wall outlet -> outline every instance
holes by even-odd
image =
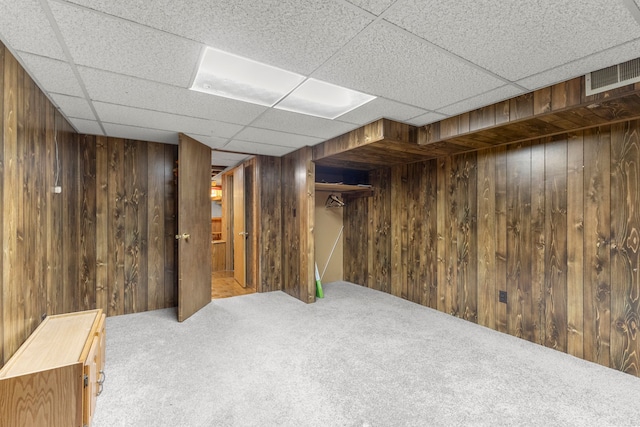
[[[62,191],[62,187],[60,186],[57,186],[53,187],[53,192],[57,194],[61,193]]]
[[[507,291],[499,291],[499,302],[507,304]]]

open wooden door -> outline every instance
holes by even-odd
[[[233,206],[234,260],[234,278],[242,287],[246,287],[246,241],[247,239],[245,209],[245,190],[244,167],[245,166],[241,165],[233,170]]]
[[[182,322],[211,301],[211,208],[210,193],[211,171],[211,152],[210,148],[181,133],[179,139],[178,157],[179,161],[178,170],[178,233],[175,237],[179,240],[178,247],[178,321]]]

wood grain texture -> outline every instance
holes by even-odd
[[[256,181],[259,188],[258,192],[259,208],[257,212],[260,224],[258,238],[259,262],[259,281],[258,292],[264,292],[282,290],[283,241],[282,234],[283,223],[282,218],[282,194],[281,190],[282,170],[281,158],[266,156],[258,156],[256,175],[260,178]]]
[[[567,353],[580,358],[584,358],[584,227],[585,223],[584,210],[584,149],[583,138],[581,134],[570,134],[568,138],[567,155]]]
[[[610,177],[615,168],[611,155],[616,152],[616,148],[612,143],[609,128],[601,128],[584,132],[584,215],[586,219],[584,227],[584,321],[584,356],[586,360],[609,366],[610,362],[611,304],[611,253],[614,249],[609,240],[618,238],[613,236],[612,216],[614,212],[624,211],[624,199],[620,200],[620,205],[615,205],[616,200],[612,200],[618,193],[612,190],[616,188],[616,177]]]
[[[82,426],[82,377],[83,367],[82,363],[76,363],[64,367],[42,371],[18,377],[7,378],[0,380],[0,411],[3,415],[3,424],[14,426],[34,427],[41,426]]]
[[[283,220],[283,250],[282,254],[283,270],[283,290],[289,294],[307,303],[315,301],[315,281],[313,233],[315,194],[315,172],[311,148],[305,147],[287,155],[282,158]]]
[[[640,214],[637,209],[640,204],[638,192],[640,185],[640,147],[639,122],[635,122],[612,126],[611,149],[611,292],[611,323],[610,350],[612,367],[637,376],[640,372],[638,328],[640,323],[640,285],[637,272],[640,242]]]
[[[567,338],[567,302],[566,298],[567,286],[567,206],[566,202],[567,186],[567,144],[566,139],[559,139],[545,144],[545,201],[546,221],[545,225],[546,293],[545,309],[546,315],[546,323],[545,342],[547,346],[566,352]]]
[[[5,185],[4,181],[5,171],[5,160],[4,147],[6,137],[4,131],[6,118],[4,114],[5,108],[5,86],[4,82],[5,58],[5,48],[0,42],[0,90],[2,90],[2,96],[0,100],[0,175],[3,179],[0,180],[0,200],[4,206],[6,202],[5,197]],[[4,308],[4,262],[5,258],[4,247],[0,258],[0,285],[0,318],[5,325]],[[3,364],[5,360],[4,354],[5,344],[4,336],[5,336],[4,326],[0,328],[0,364]],[[5,222],[4,209],[0,208],[0,241],[5,242],[4,236]]]
[[[115,139],[77,134],[30,78],[4,46],[0,45],[0,199],[0,235],[3,241],[0,284],[0,364],[4,363],[39,324],[43,316],[88,308],[100,307],[112,314],[124,314],[124,260],[125,218],[124,205],[125,183],[132,178],[124,163],[124,141]],[[168,202],[165,209],[175,203],[173,168],[177,155],[176,146],[166,146],[168,155],[161,159],[150,160],[142,148],[138,161],[143,169],[157,161],[166,166],[164,188],[160,193]],[[146,284],[131,303],[139,309],[148,305],[145,301]],[[142,251],[138,263],[140,276],[147,278],[146,256]],[[169,220],[157,233],[175,235],[174,226]],[[175,306],[175,298],[165,292],[162,306]],[[168,267],[166,274],[175,287],[175,268]],[[164,255],[168,265],[174,261],[175,253],[167,251]],[[53,193],[53,186],[62,186],[62,193]],[[149,212],[144,208],[138,211],[146,219]],[[143,172],[139,179],[148,183],[147,173]],[[138,221],[144,229],[146,220]],[[148,143],[138,142],[145,148]]]
[[[496,279],[496,193],[496,158],[494,149],[478,152],[477,189],[478,193],[477,204],[478,223],[477,227],[478,257],[478,273],[477,277],[478,285],[478,323],[492,329],[496,329],[496,304],[497,300]]]
[[[147,291],[148,299],[146,309],[151,310],[164,308],[165,270],[165,246],[166,242],[164,234],[165,219],[164,200],[164,176],[165,172],[164,161],[164,149],[163,144],[149,143],[148,148],[147,195],[147,243],[148,270],[147,275]]]
[[[545,250],[546,246],[545,227],[546,222],[545,173],[546,162],[545,157],[545,145],[541,142],[531,144],[531,263],[531,292],[525,296],[524,305],[530,307],[530,323],[528,327],[530,334],[529,340],[541,345],[545,345],[546,303],[546,296],[545,281],[546,267]]]
[[[498,292],[502,290],[506,291],[508,287],[507,282],[508,265],[507,261],[508,243],[507,237],[508,233],[507,222],[508,215],[507,208],[507,152],[506,147],[495,147],[495,154],[496,175],[495,192],[495,211],[496,219],[495,223],[496,235],[496,289]],[[508,332],[507,304],[501,303],[497,303],[495,316],[496,320],[496,330],[503,332]],[[499,295],[493,295],[496,300]],[[478,308],[482,311],[482,306]]]
[[[103,308],[106,312],[108,305],[108,272],[109,260],[108,245],[109,223],[108,208],[109,204],[108,193],[109,181],[108,176],[109,160],[108,143],[106,137],[95,136],[96,162],[96,212],[95,220],[96,232],[96,242],[101,242],[101,244],[96,244],[95,291],[95,306]]]
[[[369,237],[372,243],[373,257],[369,262],[370,275],[371,279],[369,287],[389,293],[391,293],[391,212],[392,207],[391,200],[391,168],[385,168],[370,172],[370,182],[374,189],[374,194],[371,201],[370,210],[371,214],[370,219],[372,236]]]
[[[209,147],[183,134],[179,134],[178,154],[180,165],[178,172],[178,235],[189,234],[190,238],[180,238],[178,252],[178,321],[184,321],[211,301],[211,251],[210,220],[211,216],[210,197],[211,151]]]
[[[124,294],[125,284],[125,201],[126,197],[125,186],[124,139],[110,139],[108,141],[109,163],[108,168],[108,196],[109,200],[108,211],[109,224],[108,245],[109,260],[108,285],[109,295],[107,311],[107,316],[125,314]]]
[[[177,247],[178,243],[175,238],[177,231],[177,205],[178,201],[177,192],[177,178],[174,171],[178,157],[178,146],[166,145],[164,147],[164,179],[163,177],[165,220],[163,233],[165,238],[165,252],[164,307],[173,307],[177,305],[178,286],[177,265]]]

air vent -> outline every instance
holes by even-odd
[[[609,67],[586,74],[586,94],[587,96],[635,83],[640,81],[640,58],[639,58],[617,65]]]

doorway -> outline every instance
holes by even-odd
[[[252,257],[250,241],[253,237],[253,214],[254,210],[252,202],[253,186],[253,164],[250,160],[223,173],[215,184],[220,190],[220,218],[212,218],[212,271],[211,298],[215,299],[255,293],[255,285],[250,274],[252,270],[251,263]],[[220,236],[219,240],[214,238]]]

